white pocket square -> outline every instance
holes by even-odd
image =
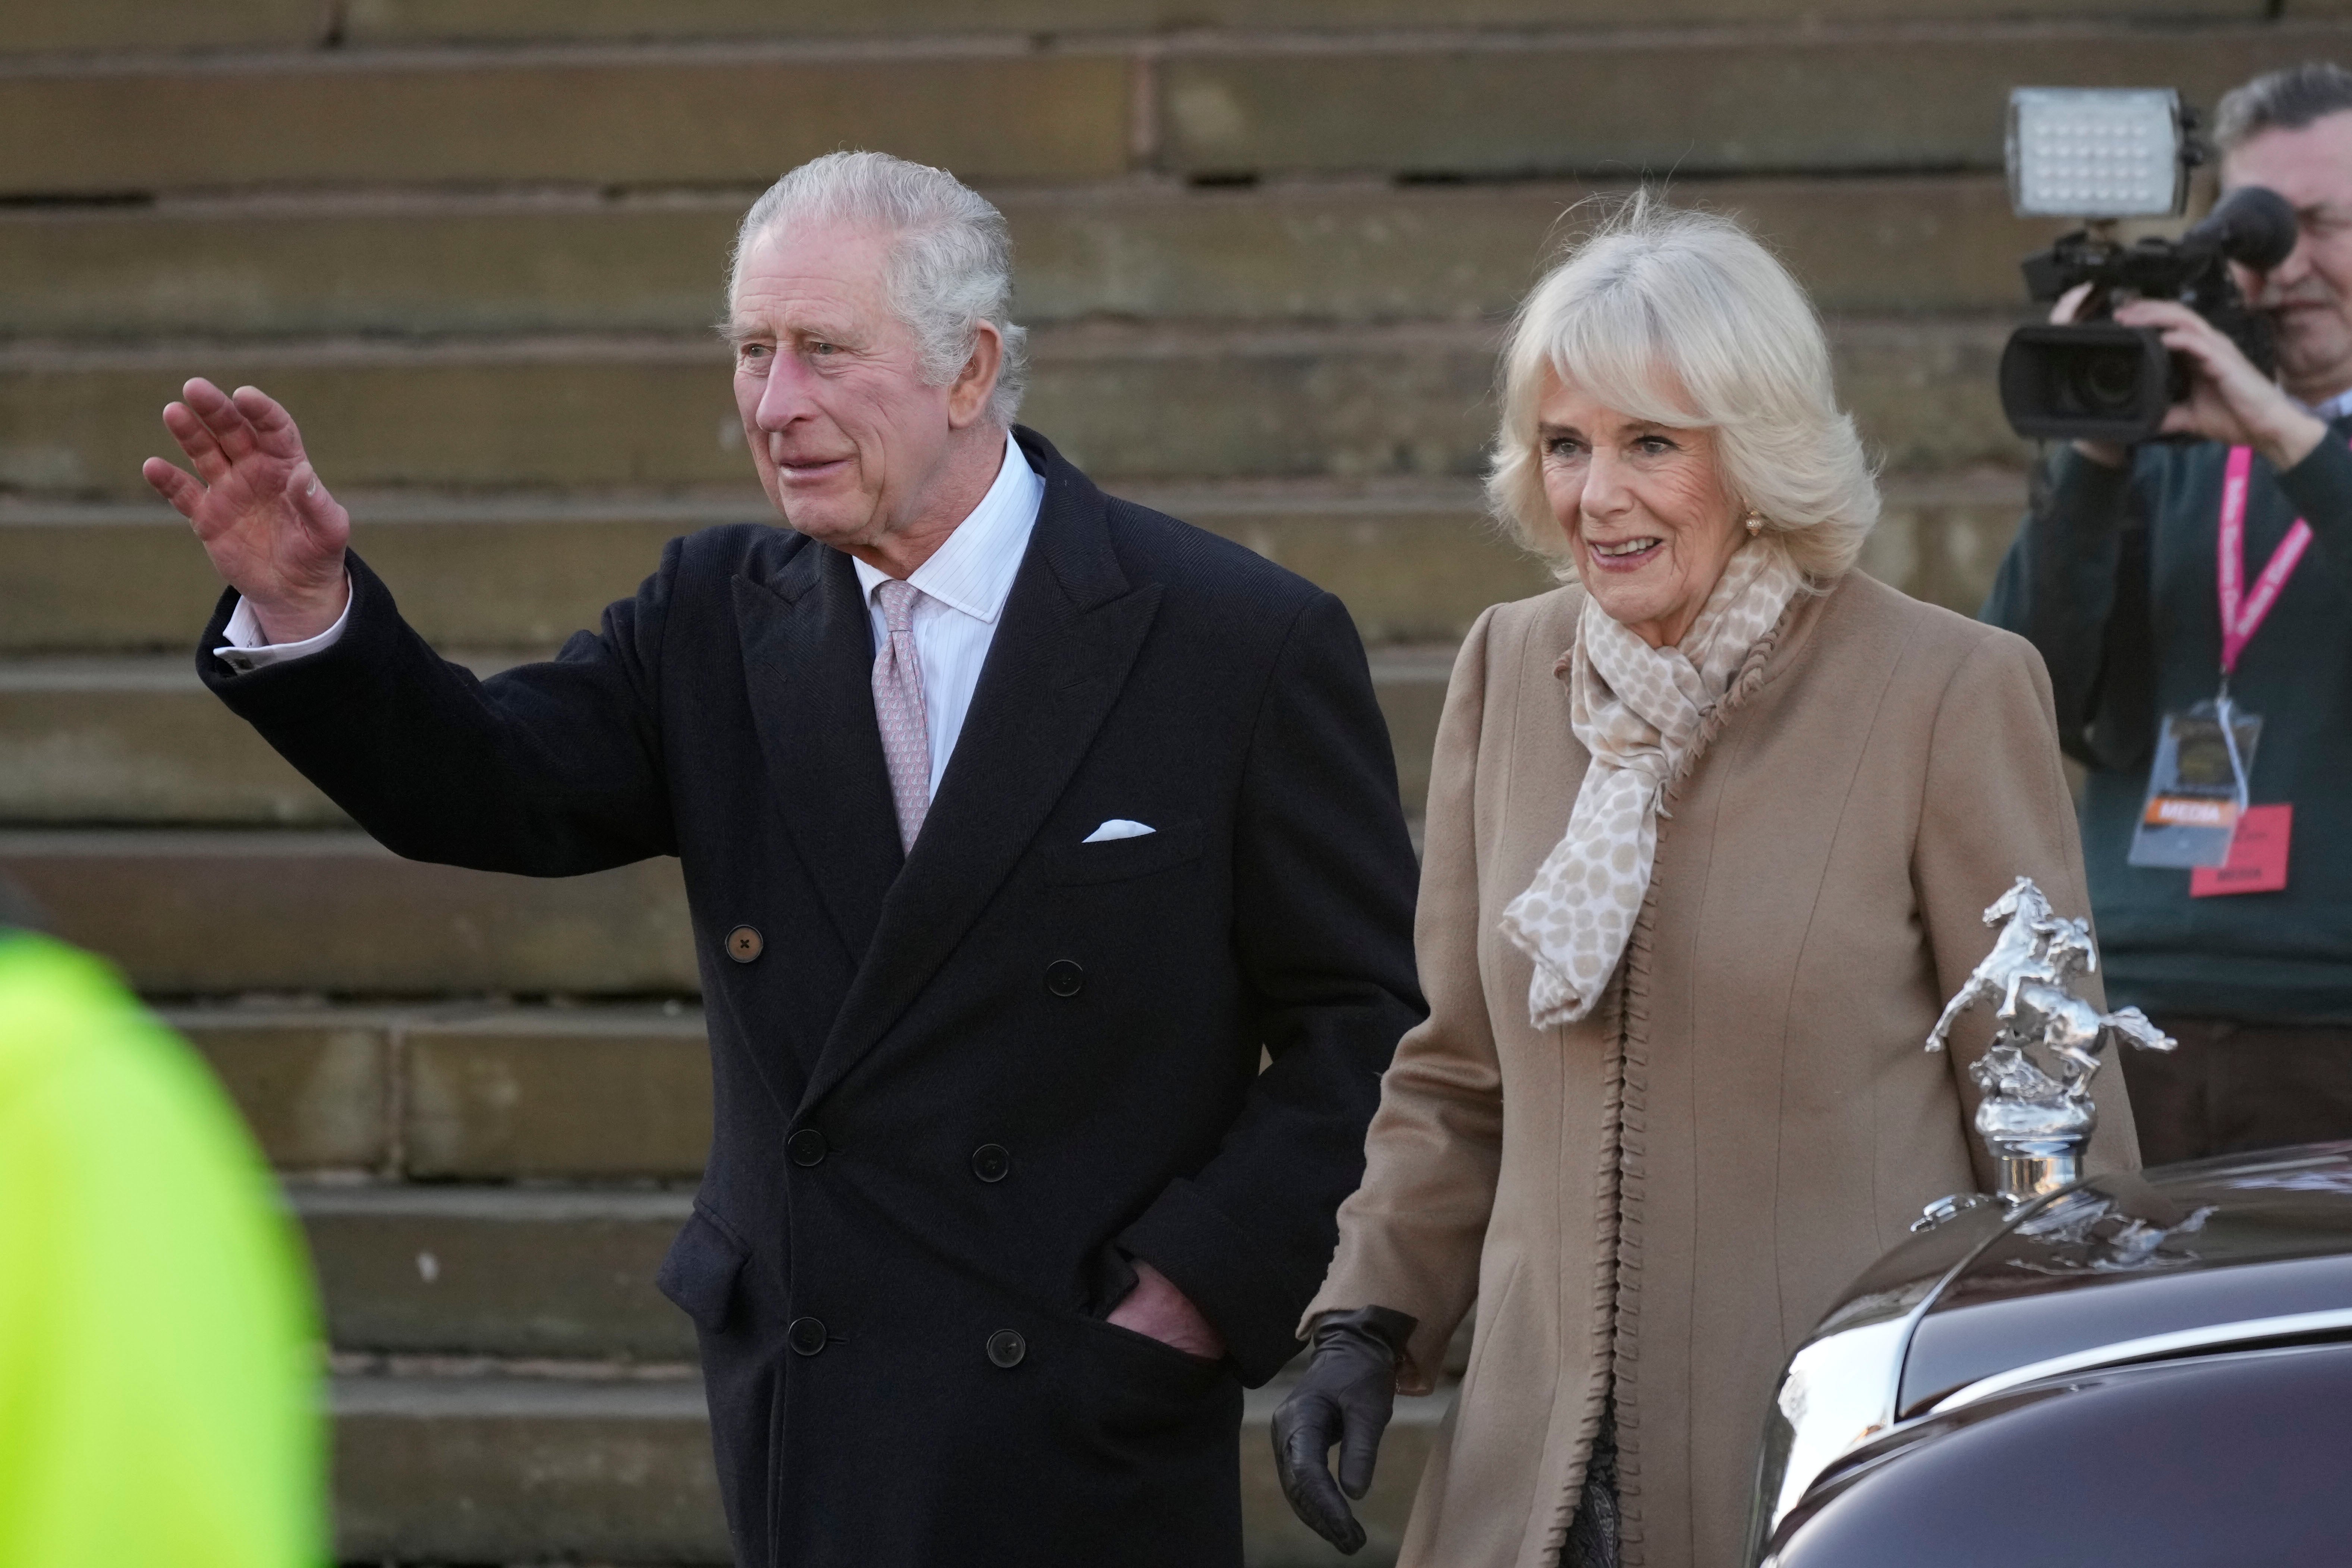
[[[1115,818],[1107,820],[1084,839],[1082,843],[1096,843],[1140,837],[1154,834],[1155,828],[1137,821]]]

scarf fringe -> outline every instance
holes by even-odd
[[[1792,599],[1775,625],[1756,641],[1727,687],[1723,698],[1705,710],[1692,747],[1662,786],[1661,796],[1666,799],[1678,798],[1685,783],[1721,731],[1727,725],[1734,714],[1764,682],[1767,665],[1801,598]]]

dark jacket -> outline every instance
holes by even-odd
[[[1297,1348],[1291,1331],[1334,1249],[1334,1210],[1360,1177],[1363,1135],[1396,1037],[1421,1016],[1409,937],[1415,868],[1363,652],[1339,602],[1239,547],[1101,492],[1033,432],[1016,433],[1047,492],[956,749],[919,839],[902,863],[871,695],[872,637],[848,556],[773,526],[717,527],[671,543],[656,575],[553,660],[480,680],[436,658],[399,618],[386,587],[354,558],[354,604],[344,637],[318,657],[239,677],[200,653],[206,682],[390,848],[409,857],[529,875],[574,875],[662,853],[681,857],[696,927],[715,1069],[715,1138],[696,1214],[669,1255],[661,1286],[700,1326],[715,1440],[740,1563],[777,1566],[1232,1564],[1240,1558],[1236,1436],[1242,1384],[1265,1381]],[[1100,1320],[1123,1284],[1122,1252],[1163,1269],[1223,1331],[1232,1359],[1209,1364]],[[1113,816],[1153,825],[1151,836],[1082,843]]]
[[[2317,449],[2284,475],[2256,458],[2249,485],[2244,555],[2249,586],[2299,515],[2311,524],[2314,543],[2249,645],[2230,684],[2235,701],[2264,721],[2250,780],[2252,803],[2294,805],[2287,886],[2283,891],[2190,898],[2189,870],[2129,866],[2126,857],[2143,804],[2161,716],[2214,697],[2221,676],[2217,549],[2221,475],[2228,448],[2212,443],[2144,445],[2127,470],[2107,469],[2062,446],[2046,470],[1981,616],[2032,640],[2049,667],[2064,747],[2091,768],[2081,803],[2084,850],[2111,1003],[2133,1003],[2157,1015],[2211,1015],[2256,1021],[2352,1021],[2352,474],[2351,424],[2339,419]]]

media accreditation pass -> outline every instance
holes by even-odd
[[[2263,721],[2234,704],[2230,695],[2230,676],[2312,542],[2308,522],[2297,518],[2250,589],[2244,576],[2245,513],[2252,460],[2250,447],[2232,447],[2224,468],[2217,542],[2222,677],[2215,698],[2163,717],[2147,791],[2127,859],[2134,866],[2191,869],[2191,897],[2280,890],[2285,887],[2293,808],[2290,803],[2252,805],[2248,785]]]

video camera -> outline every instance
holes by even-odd
[[[2134,299],[2160,299],[2186,304],[2231,338],[2252,364],[2268,374],[2275,366],[2271,321],[2249,306],[2229,273],[2230,261],[2264,271],[2286,259],[2296,241],[2296,216],[2286,200],[2262,186],[2241,186],[2176,241],[2149,237],[2126,245],[2113,236],[2115,219],[2179,215],[2184,209],[2189,171],[2203,155],[2189,135],[2195,120],[2171,89],[2019,89],[2011,96],[2007,155],[2011,203],[2019,216],[2081,217],[2088,224],[2021,263],[2030,298],[2049,303],[2081,283],[2095,285],[2075,323],[2022,326],[2011,335],[2002,355],[1999,379],[2003,412],[2019,435],[2038,439],[2089,439],[2127,445],[2157,437],[2168,410],[2189,393],[2189,367],[2163,345],[2159,330],[2125,326],[2112,320],[2115,305]]]

